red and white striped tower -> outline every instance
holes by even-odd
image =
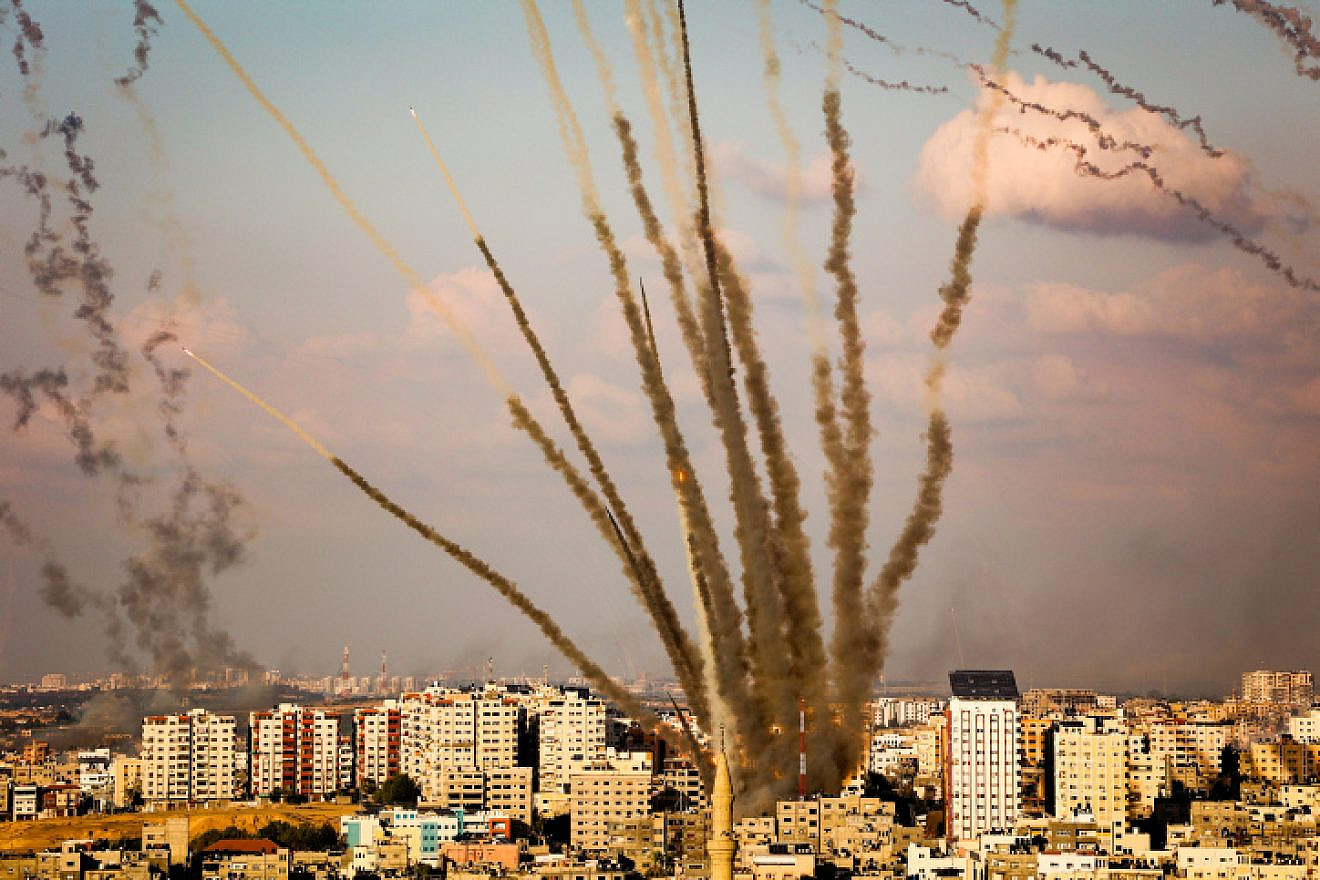
[[[807,770],[805,716],[805,700],[800,698],[799,703],[799,790],[800,800],[805,800],[807,796]]]

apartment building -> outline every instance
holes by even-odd
[[[1280,671],[1256,670],[1242,674],[1241,699],[1249,703],[1305,707],[1309,707],[1313,698],[1313,677],[1311,671]]]
[[[225,715],[215,715],[200,708],[183,714],[148,716],[143,721],[141,756],[142,775],[141,780],[143,802],[149,810],[170,809],[228,802],[239,795],[238,752],[235,717]]]
[[[1052,738],[1053,774],[1053,816],[1064,817],[1081,812],[1091,813],[1101,828],[1120,831],[1126,815],[1127,732],[1117,717],[1091,715],[1056,722]]]
[[[297,793],[309,798],[322,799],[333,795],[339,787],[339,718],[320,709],[308,708],[293,704],[281,704],[274,711],[250,712],[249,773],[251,792],[257,796],[269,796],[279,791]]]
[[[568,792],[572,775],[602,761],[606,755],[606,713],[603,701],[584,690],[568,689],[559,696],[546,701],[541,711],[538,736],[539,746],[539,789],[543,792]]]
[[[650,815],[651,770],[617,769],[574,770],[568,778],[570,813],[570,838],[573,846],[582,850],[598,852],[606,850],[615,836]]]
[[[1018,691],[1013,673],[1005,670],[962,670],[949,673],[952,696],[949,701],[945,782],[946,834],[950,840],[970,840],[984,832],[1011,828],[1019,813],[1020,781]]]
[[[401,771],[401,758],[402,712],[400,702],[388,699],[382,705],[355,709],[353,722],[354,774],[354,785],[360,788],[369,783],[378,786]]]

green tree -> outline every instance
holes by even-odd
[[[420,789],[414,780],[406,774],[396,774],[389,777],[379,788],[373,796],[374,800],[380,804],[415,806],[420,798]]]

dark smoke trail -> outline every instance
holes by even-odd
[[[1297,74],[1315,81],[1320,79],[1320,62],[1313,62],[1308,66],[1308,59],[1320,59],[1320,41],[1311,32],[1312,20],[1294,8],[1261,0],[1230,0],[1235,8],[1254,17],[1269,29],[1289,48],[1295,51],[1294,63]],[[1215,6],[1223,5],[1229,0],[1212,0]]]
[[[979,23],[996,30],[1001,30],[1001,26],[996,22],[980,13],[968,0],[943,0],[949,5],[962,9],[970,15]]]
[[[876,630],[877,641],[867,649],[873,651],[877,662],[882,662],[887,653],[889,625],[897,608],[898,589],[911,577],[917,564],[920,549],[933,538],[935,525],[941,516],[943,487],[954,466],[950,427],[946,416],[940,409],[933,409],[930,415],[926,433],[927,447],[927,466],[919,480],[918,492],[912,510],[881,571],[868,593],[869,615],[886,623]]]
[[[11,0],[11,6],[15,13],[15,18],[18,25],[18,30],[12,50],[20,72],[25,77],[30,75],[31,69],[26,53],[25,45],[36,50],[44,49],[44,33],[40,26],[22,6],[22,0]]]
[[[715,419],[723,437],[737,523],[736,534],[741,551],[745,597],[752,650],[754,685],[759,688],[760,711],[775,713],[743,729],[745,747],[754,755],[762,754],[768,722],[777,720],[785,730],[792,718],[791,693],[786,705],[762,689],[772,684],[778,662],[779,634],[772,628],[775,619],[771,616],[780,592],[768,553],[770,535],[767,521],[767,504],[747,446],[746,431],[733,378],[730,345],[724,318],[716,243],[711,221],[709,188],[694,87],[684,4],[679,0],[678,6],[685,86],[698,194],[697,232],[705,255],[707,282],[698,285],[700,312],[712,390],[716,402]],[[767,767],[762,770],[763,775],[775,768]]]
[[[595,494],[582,476],[526,409],[519,398],[512,395],[506,400],[516,427],[528,434],[542,451],[549,465],[562,476],[607,541],[623,559],[626,575],[631,580],[643,606],[651,616],[666,651],[685,690],[691,686],[697,693],[693,703],[705,706],[701,690],[701,663],[661,584],[653,561],[639,544],[630,544],[614,516]]]
[[[18,431],[26,427],[37,408],[36,393],[40,394],[53,405],[63,425],[66,435],[76,448],[75,462],[85,475],[94,476],[106,470],[119,468],[122,460],[113,440],[99,441],[93,430],[85,401],[76,401],[65,393],[69,380],[63,370],[42,369],[30,375],[19,369],[0,375],[0,390],[12,397],[18,406],[13,428]]]
[[[939,288],[939,296],[945,304],[930,335],[935,347],[942,350],[948,346],[961,323],[963,310],[969,298],[970,277],[970,262],[976,246],[979,227],[983,214],[983,206],[978,203],[969,210],[958,230],[953,257],[950,266],[950,280]]]
[[[141,353],[151,366],[161,386],[161,398],[157,407],[162,419],[163,430],[172,445],[181,453],[186,452],[186,439],[175,422],[182,411],[182,399],[185,383],[191,373],[185,368],[167,367],[157,354],[157,348],[166,342],[179,342],[171,321],[169,326],[157,330],[142,344]]]
[[[72,618],[81,615],[85,605],[92,597],[90,591],[72,581],[65,566],[55,558],[54,550],[49,541],[37,538],[26,523],[17,516],[9,502],[0,499],[0,530],[7,534],[14,545],[34,549],[40,552],[44,558],[40,568],[43,584],[39,592],[44,602],[66,618]]]
[[[826,679],[826,656],[821,634],[821,619],[811,564],[810,545],[804,526],[806,515],[800,500],[801,487],[783,429],[778,403],[770,388],[768,365],[764,361],[755,335],[752,304],[746,280],[741,277],[726,246],[717,241],[718,260],[734,346],[744,370],[744,382],[766,467],[775,519],[771,551],[780,589],[779,604],[788,657],[782,673],[776,672],[783,680],[792,705],[805,698],[812,704],[814,717],[827,718],[827,690],[820,685]],[[779,710],[791,716],[792,706]],[[810,769],[817,771],[815,758]]]
[[[609,262],[612,277],[643,380],[643,388],[652,404],[653,416],[664,441],[671,480],[697,536],[701,563],[715,596],[717,637],[729,650],[722,652],[719,679],[723,694],[742,719],[757,710],[747,697],[747,670],[738,609],[734,601],[726,567],[675,414],[672,398],[649,348],[638,304],[632,292],[627,264],[600,207],[581,128],[557,74],[546,28],[534,1],[526,0],[522,4],[533,54],[540,65],[551,95],[565,150],[576,171],[585,213]],[[760,723],[747,725],[759,730]]]
[[[134,50],[135,65],[123,75],[115,79],[116,85],[127,86],[143,76],[148,67],[148,58],[151,47],[151,38],[158,34],[158,28],[163,22],[157,10],[146,0],[135,0],[135,11],[133,25],[138,41]]]
[[[1020,112],[1024,113],[1028,110],[1052,117],[1060,121],[1078,121],[1083,123],[1097,140],[1099,149],[1113,151],[1129,151],[1137,153],[1144,159],[1149,159],[1153,152],[1153,146],[1129,141],[1119,142],[1105,131],[1098,119],[1083,111],[1070,109],[1060,110],[1022,99],[1015,95],[989,75],[980,65],[971,64],[967,66],[977,74],[983,86],[990,89],[1018,107]]]
[[[935,56],[950,61],[961,68],[967,64],[959,56],[940,50],[924,47],[911,47],[900,44],[862,22],[839,13],[836,9],[827,9],[811,0],[800,0],[803,4],[823,15],[829,17],[858,31],[874,41],[883,45],[896,55],[910,54]]]
[[[868,83],[890,91],[906,91],[916,93],[936,95],[950,93],[949,87],[944,86],[918,85],[912,84],[906,80],[896,82],[880,79],[856,67],[845,59],[844,64],[850,73]]]
[[[623,162],[635,205],[642,221],[645,236],[660,257],[662,272],[669,286],[671,300],[680,332],[704,391],[710,400],[710,380],[706,367],[706,342],[686,290],[680,256],[666,237],[643,183],[636,142],[632,135],[630,123],[622,113],[616,113],[613,118],[614,127],[621,146]]]
[[[1308,276],[1299,275],[1292,266],[1284,262],[1272,249],[1248,237],[1232,224],[1217,217],[1196,198],[1168,185],[1157,168],[1144,161],[1134,161],[1111,171],[1106,171],[1086,159],[1087,150],[1085,146],[1064,138],[1038,139],[1010,127],[998,130],[1013,135],[1027,145],[1043,150],[1058,146],[1076,155],[1075,169],[1080,175],[1106,180],[1113,180],[1138,172],[1145,175],[1155,188],[1188,209],[1198,220],[1225,235],[1236,248],[1259,259],[1267,268],[1279,275],[1292,287],[1301,289],[1320,290],[1320,282]]]
[[[841,448],[834,449],[828,478],[831,514],[829,544],[835,551],[833,596],[836,622],[832,648],[837,697],[842,705],[842,729],[859,731],[863,725],[863,705],[869,697],[870,676],[854,661],[868,630],[862,597],[866,567],[868,504],[874,474],[869,452],[872,435],[869,393],[865,384],[865,346],[857,311],[859,292],[851,266],[850,243],[855,207],[853,191],[854,175],[849,153],[850,139],[841,121],[841,98],[837,89],[827,88],[822,101],[826,138],[832,154],[834,213],[831,241],[824,268],[836,279],[836,303],[834,313],[841,337],[840,400],[844,429]]]
[[[665,591],[652,557],[646,550],[639,530],[593,443],[580,422],[565,390],[526,314],[517,295],[484,239],[479,236],[474,240],[504,294],[526,343],[533,352],[565,422],[608,504],[618,515],[626,540],[616,545],[603,515],[607,509],[587,486],[574,487],[574,492],[586,507],[605,539],[622,554],[636,552],[639,565],[631,567],[625,554],[626,570],[644,607],[653,621],[671,662],[685,687],[696,688],[695,703],[705,706],[700,691],[700,660]],[[515,416],[515,422],[534,438],[545,433],[531,419],[520,416],[521,402],[510,396],[509,405]],[[569,473],[557,467],[567,479]]]
[[[533,623],[560,653],[567,659],[599,690],[645,726],[660,732],[663,726],[655,715],[639,703],[632,694],[618,685],[568,637],[548,613],[538,607],[513,583],[477,556],[443,535],[397,504],[337,456],[330,456],[329,460],[338,470],[381,507],[429,542],[439,548],[493,588]]]
[[[1083,49],[1079,53],[1080,62],[1065,59],[1056,50],[1033,43],[1032,50],[1066,69],[1084,64],[1104,82],[1111,93],[1127,98],[1149,113],[1163,117],[1172,125],[1181,130],[1191,130],[1196,133],[1202,150],[1211,157],[1218,158],[1224,154],[1224,150],[1213,147],[1210,143],[1199,115],[1184,119],[1175,108],[1152,103],[1140,92],[1117,81],[1111,72],[1099,64]]]

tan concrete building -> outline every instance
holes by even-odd
[[[234,716],[214,715],[202,709],[194,709],[185,714],[150,716],[144,719],[141,751],[142,773],[142,794],[147,810],[182,808],[202,804],[223,804],[239,795],[236,724]]]
[[[1094,816],[1098,825],[1105,828],[1121,827],[1126,815],[1127,761],[1126,757],[1127,735],[1119,720],[1109,716],[1083,716],[1056,722],[1053,738],[1053,816],[1068,816],[1085,809]]]
[[[576,771],[569,777],[570,837],[573,847],[589,851],[604,851],[609,848],[612,834],[611,824],[648,816],[650,809],[651,772],[647,771],[621,771],[610,769]]]

